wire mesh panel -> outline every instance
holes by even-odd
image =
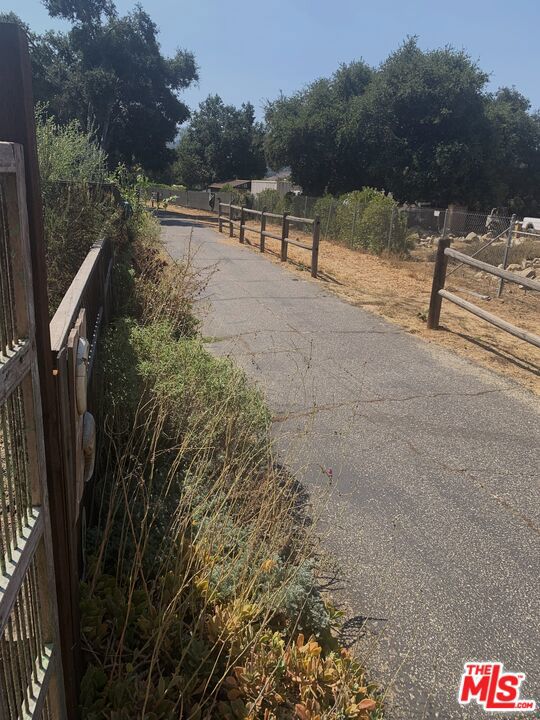
[[[23,718],[65,718],[59,653],[55,590],[47,499],[38,370],[35,346],[31,272],[25,199],[22,148],[12,143],[0,143],[0,718],[8,720]]]

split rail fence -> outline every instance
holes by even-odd
[[[479,318],[516,337],[540,348],[540,336],[518,327],[502,319],[497,316],[445,289],[448,259],[452,258],[460,263],[500,278],[499,290],[505,281],[517,284],[527,289],[540,292],[540,282],[484,262],[455,250],[450,247],[451,239],[443,237],[438,241],[438,245],[433,278],[427,325],[429,329],[438,330],[442,305],[442,300],[446,299]]]
[[[289,245],[308,251],[311,256],[311,276],[315,278],[318,276],[318,266],[320,231],[320,220],[318,216],[313,219],[283,214],[272,213],[265,210],[256,210],[246,207],[218,201],[218,226],[219,232],[223,232],[223,226],[228,224],[230,237],[234,237],[234,229],[237,229],[240,243],[244,244],[246,231],[258,235],[260,252],[265,252],[267,239],[278,241],[280,245],[280,260],[285,263],[288,259],[288,249]],[[291,223],[304,226],[304,229],[311,228],[311,243],[309,244],[291,236]],[[278,233],[267,228],[268,222],[276,224],[282,229]],[[259,228],[248,225],[247,218],[254,218],[259,221]],[[222,209],[227,208],[227,215],[223,214]]]

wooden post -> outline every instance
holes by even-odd
[[[218,200],[218,230],[221,234],[222,230],[222,224],[221,207],[221,203],[219,199]]]
[[[264,233],[266,229],[266,208],[263,208],[261,213],[260,236],[260,252],[264,253],[265,249],[265,240]]]
[[[393,205],[391,214],[389,230],[388,237],[387,250],[389,254],[391,250],[392,235],[395,220],[396,206],[394,205]]]
[[[36,142],[31,68],[26,35],[23,30],[13,23],[0,23],[0,140],[18,143],[23,146],[33,292],[35,312],[35,327],[44,432],[45,455],[58,609],[61,651],[68,718],[78,718],[78,693],[80,673],[80,646],[78,597],[73,595],[73,587],[77,587],[78,577],[73,578],[73,568],[77,561],[73,557],[69,511],[64,504],[70,479],[66,476],[62,462],[62,445],[58,430],[59,424],[57,398],[49,331],[49,313],[42,200]]]
[[[512,239],[516,221],[516,216],[514,213],[511,218],[510,225],[508,230],[506,243],[504,252],[503,263],[503,269],[506,269],[508,262],[508,256],[510,248],[512,244]],[[504,279],[500,277],[497,294],[497,298],[501,296],[504,284]]]
[[[232,213],[232,197],[230,198],[229,207],[229,237],[233,237]]]
[[[282,223],[281,246],[281,261],[283,262],[287,261],[288,250],[288,246],[286,240],[288,236],[289,224],[287,218],[287,213],[284,213]]]
[[[244,207],[245,206],[241,205],[240,218],[239,242],[243,244],[245,241],[245,236],[244,238],[245,230],[245,214]]]
[[[320,217],[316,215],[313,226],[312,243],[312,257],[311,276],[317,279],[318,273],[319,242],[320,240]]]
[[[353,219],[351,237],[351,241],[350,246],[354,248],[354,242],[356,227],[357,218],[358,206],[358,201],[355,205]]]
[[[439,290],[444,289],[448,259],[444,252],[450,245],[450,240],[445,237],[441,237],[438,242],[434,271],[427,324],[428,329],[438,330],[439,326],[439,322],[441,309],[442,299],[439,294]]]

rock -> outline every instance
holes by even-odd
[[[479,236],[475,233],[474,232],[470,232],[465,238],[466,243],[467,242],[477,242],[480,240]]]
[[[508,265],[506,269],[509,271],[514,272],[518,271],[522,269],[520,264],[513,263],[513,264]]]
[[[536,268],[540,267],[540,258],[534,258],[532,261],[532,266]]]
[[[516,274],[526,278],[532,279],[536,278],[536,271],[532,268],[526,268],[520,270],[516,272]]]

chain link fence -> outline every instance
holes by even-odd
[[[150,186],[145,191],[147,201],[152,198],[173,205],[217,213],[218,201],[235,204],[280,215],[284,213],[309,219],[320,218],[321,240],[335,242],[352,249],[401,254],[412,252],[419,259],[433,259],[430,250],[445,233],[460,251],[494,265],[536,267],[540,264],[540,232],[522,228],[517,218],[499,214],[494,210],[487,212],[472,212],[456,206],[445,208],[430,208],[398,205],[391,195],[369,190],[349,193],[338,198],[330,196],[314,197],[303,195],[287,195],[283,197],[274,191],[265,191],[255,196],[235,191],[214,193],[204,191],[178,190],[161,186]],[[297,224],[297,231],[309,234],[312,226]],[[282,220],[268,217],[268,224],[279,224]]]

